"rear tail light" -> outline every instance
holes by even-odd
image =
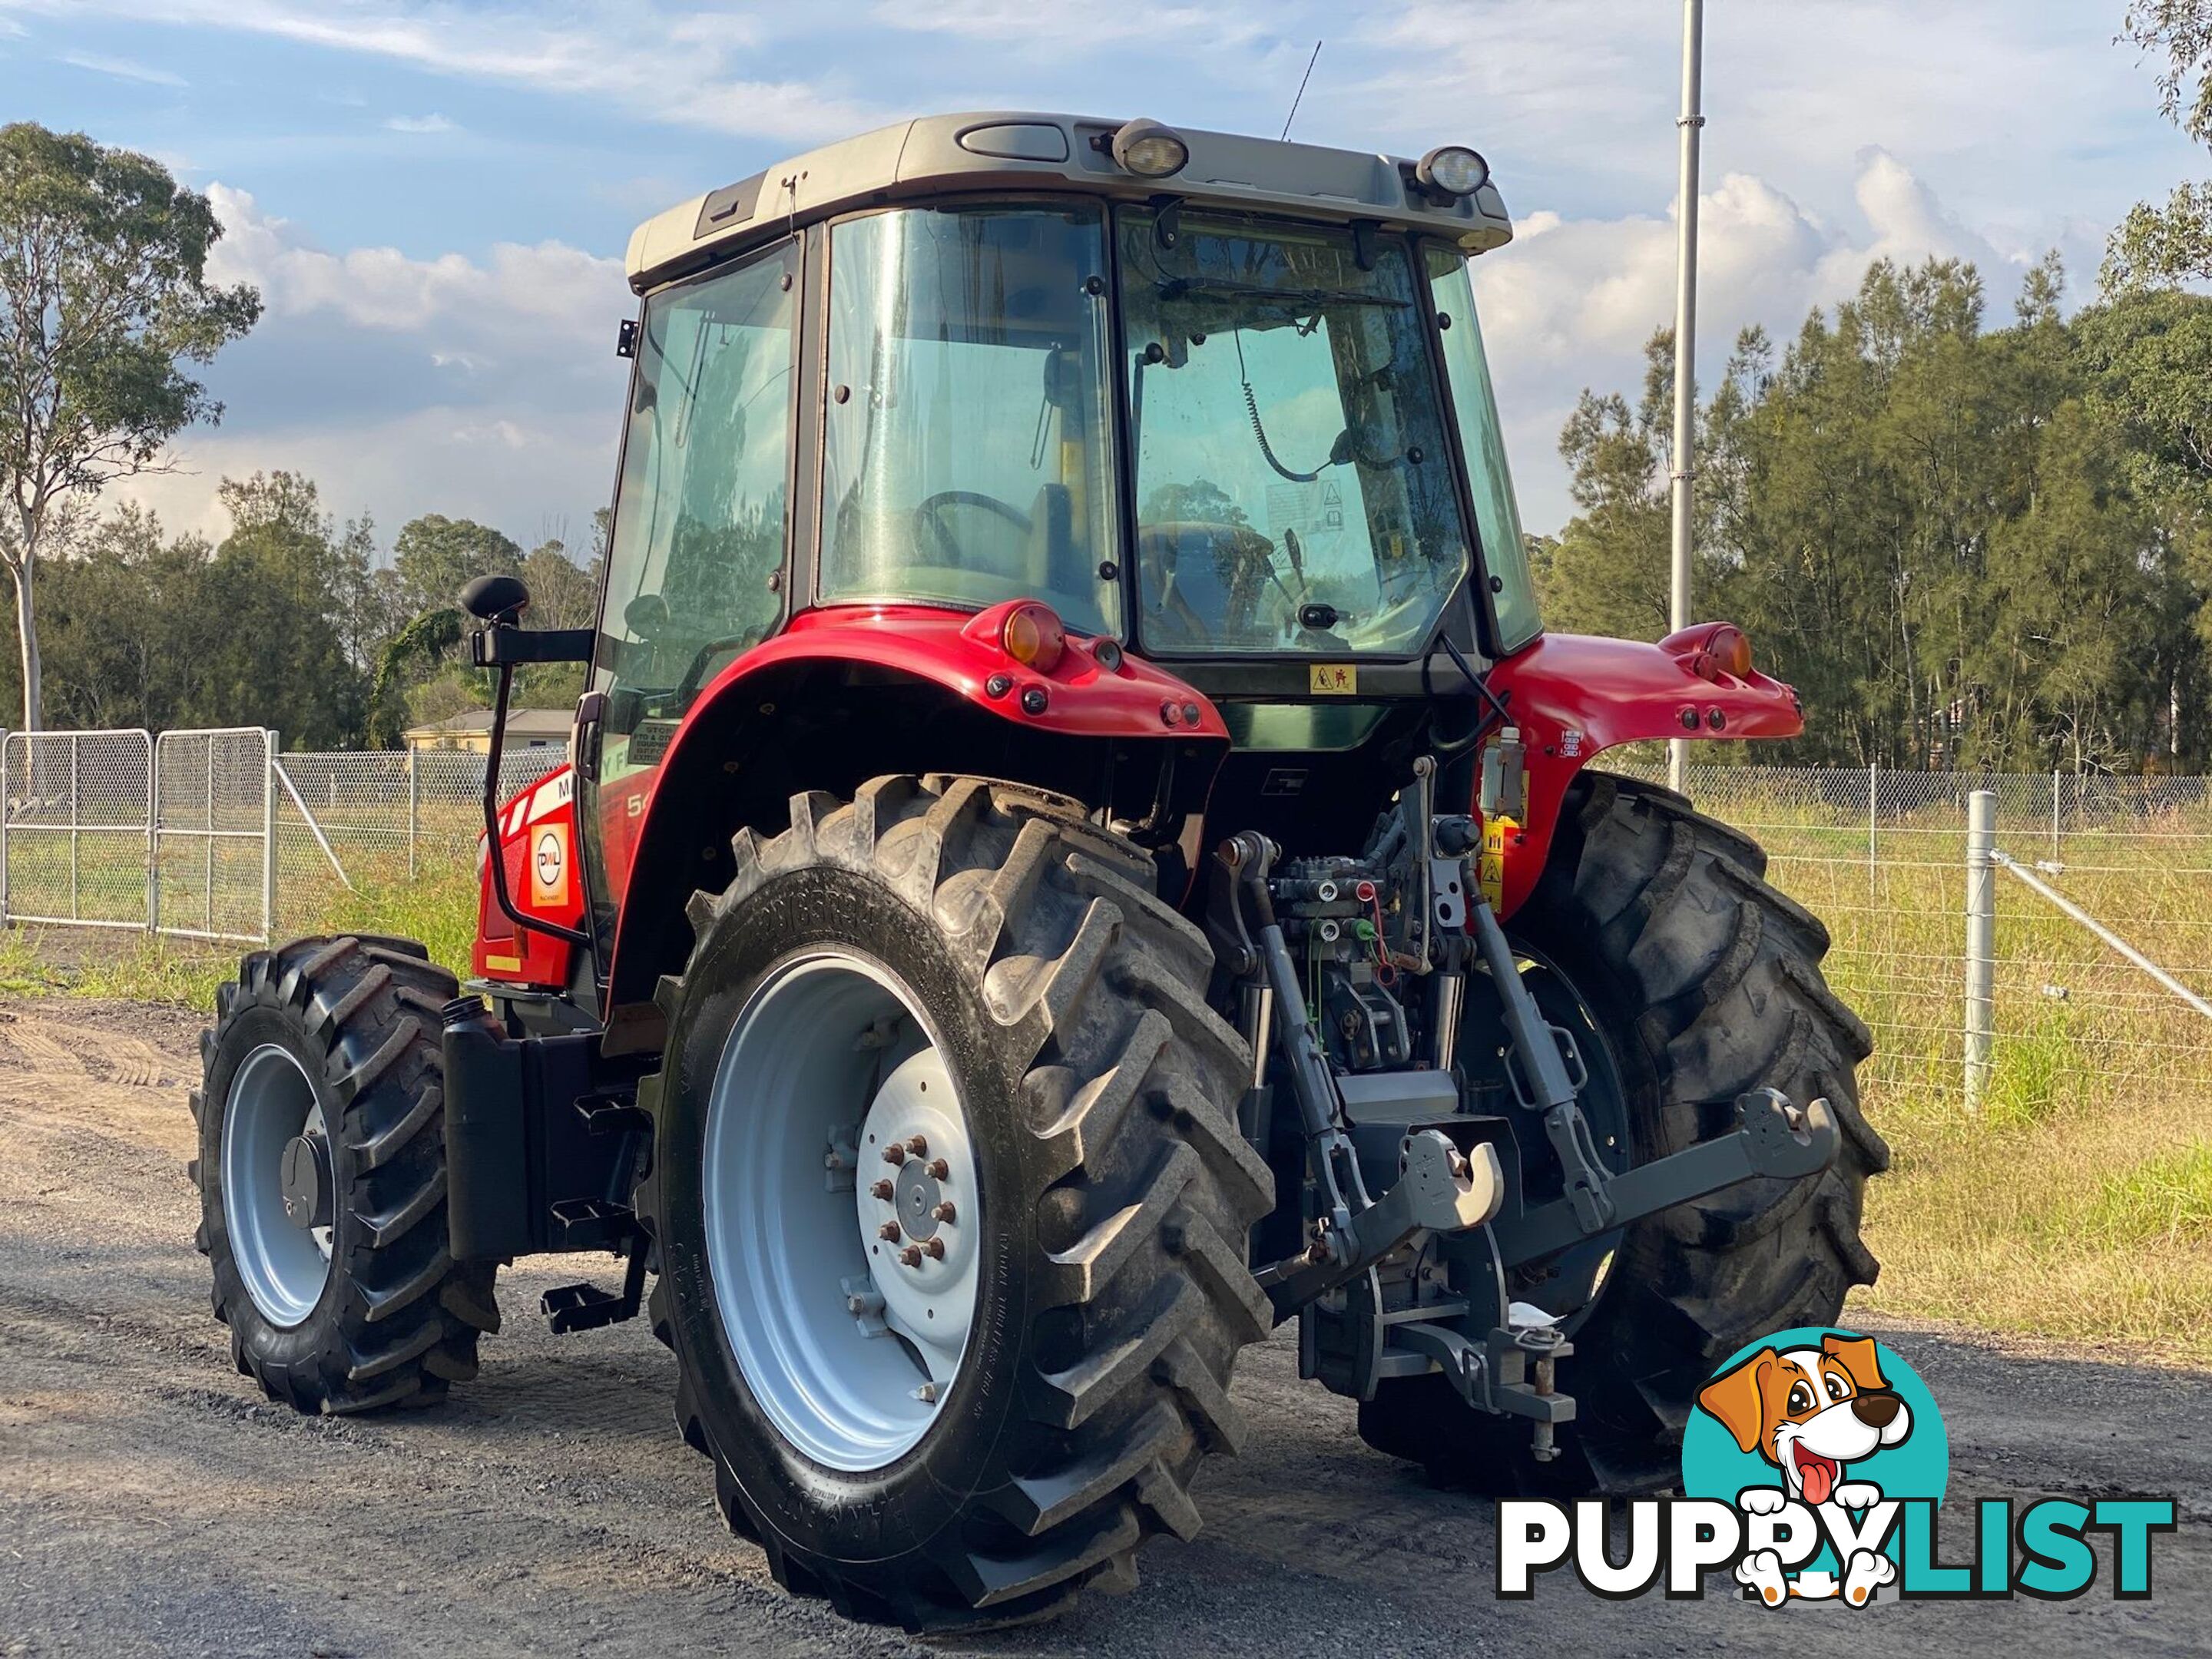
[[[1723,673],[1739,679],[1747,677],[1752,670],[1752,650],[1747,635],[1734,625],[1723,624],[1714,629],[1692,659],[1691,668],[1703,678],[1711,680]]]
[[[1031,602],[1018,605],[1007,614],[1001,630],[1000,646],[1009,658],[1040,672],[1048,672],[1059,662],[1066,646],[1065,625],[1050,608],[1040,603]]]

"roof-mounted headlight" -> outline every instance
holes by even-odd
[[[1127,123],[1112,134],[1109,154],[1117,166],[1136,176],[1156,179],[1168,177],[1180,171],[1188,161],[1188,144],[1170,129],[1158,122],[1140,118]]]
[[[1433,192],[1455,198],[1469,198],[1489,180],[1490,172],[1486,161],[1478,153],[1463,146],[1443,146],[1431,150],[1417,163],[1416,175],[1422,185]]]

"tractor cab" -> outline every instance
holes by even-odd
[[[464,982],[404,940],[306,940],[247,960],[210,1044],[200,1169],[208,1243],[240,1366],[303,1408],[349,1410],[437,1395],[472,1371],[499,1266],[540,1251],[614,1251],[621,1285],[571,1284],[543,1298],[556,1333],[649,1313],[678,1358],[677,1416],[733,1527],[763,1540],[777,1577],[857,1617],[927,1628],[1048,1613],[1085,1584],[1127,1585],[1146,1539],[1197,1526],[1190,1476],[1244,1431],[1226,1389],[1237,1350],[1295,1319],[1301,1373],[1356,1401],[1368,1443],[1485,1488],[1620,1493],[1665,1483],[1699,1378],[1749,1334],[1830,1321],[1874,1265],[1856,1237],[1862,1185],[1886,1154],[1855,1105],[1866,1031],[1821,981],[1820,926],[1764,882],[1758,847],[1674,795],[1588,764],[1636,739],[1795,736],[1802,711],[1725,622],[1640,643],[1542,630],[1468,268],[1511,236],[1486,164],[1461,144],[1407,159],[1122,120],[991,112],[915,120],[793,158],[655,216],[630,241],[629,386],[601,611],[592,629],[531,631],[512,577],[471,586],[475,661],[497,672],[496,734],[519,664],[588,660],[569,764],[505,801],[487,775],[481,932]]]

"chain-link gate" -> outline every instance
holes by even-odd
[[[155,744],[155,813],[151,854],[152,925],[162,933],[187,938],[261,942],[270,939],[276,902],[271,763],[277,744],[275,732],[259,728],[164,732]]]
[[[149,732],[137,729],[8,733],[0,753],[0,920],[143,930],[149,924],[153,896],[149,872],[152,841],[154,756]]]

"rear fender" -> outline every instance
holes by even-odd
[[[1717,667],[1705,648],[1719,623],[1704,623],[1653,643],[1552,633],[1492,668],[1488,683],[1506,702],[1526,750],[1527,818],[1504,853],[1501,915],[1510,915],[1528,897],[1543,870],[1568,787],[1591,757],[1620,744],[1660,738],[1788,738],[1803,732],[1802,706],[1793,687],[1753,671],[1740,678]]]
[[[999,643],[1011,602],[974,615],[917,607],[843,607],[801,614],[786,632],[739,656],[696,700],[641,795],[611,785],[599,791],[609,871],[620,873],[622,900],[608,965],[607,1012],[648,1000],[660,974],[679,972],[691,939],[683,908],[692,891],[726,884],[729,839],[742,827],[770,836],[787,827],[790,796],[811,789],[848,798],[866,779],[889,773],[958,772],[1030,784],[1133,817],[1149,811],[1163,785],[1176,812],[1200,808],[1230,737],[1212,702],[1180,680],[1132,656],[1101,663],[1096,641],[1069,635],[1060,660],[1043,672],[1012,659]]]

